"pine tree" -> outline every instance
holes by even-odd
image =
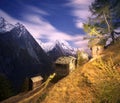
[[[91,7],[89,7],[92,14],[92,17],[89,17],[88,21],[85,25],[84,23],[84,29],[89,29],[86,31],[90,31],[86,33],[89,33],[91,35],[92,32],[92,35],[98,37],[106,35],[104,34],[109,34],[110,38],[111,36],[114,42],[114,34],[120,34],[116,32],[113,30],[119,26],[119,23],[115,21],[119,21],[120,19],[120,10],[119,5],[120,7],[120,1],[118,0],[96,0],[89,6]],[[88,25],[88,27],[85,26]]]

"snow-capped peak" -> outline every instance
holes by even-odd
[[[18,34],[19,38],[21,35],[26,33],[26,28],[24,27],[25,26],[20,23],[16,23],[18,24],[15,24],[15,28],[19,29],[17,31],[19,35]]]
[[[14,25],[17,27],[24,28],[24,26],[20,23],[19,22]]]
[[[44,50],[46,52],[52,51],[53,49],[58,47],[58,45],[61,50],[62,51],[69,54],[76,54],[76,50],[78,50],[76,48],[72,48],[68,42],[63,40],[55,40],[57,41],[43,43],[42,41],[38,40],[37,41],[39,44]]]
[[[63,40],[56,40],[55,43],[56,44],[61,46],[62,48],[67,49],[73,49],[67,41]]]
[[[19,23],[16,23],[15,26],[16,27],[20,29],[21,31],[25,31],[26,29],[23,24]]]
[[[44,43],[40,40],[36,39],[38,40],[36,40],[38,43],[46,53],[52,50],[55,46],[56,45],[52,42],[48,42]]]
[[[13,25],[9,23],[2,17],[0,17],[0,32],[4,33],[5,32],[11,31],[14,27]]]

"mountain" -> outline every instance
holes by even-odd
[[[58,57],[63,56],[71,56],[69,55],[73,56],[77,55],[76,54],[77,49],[76,48],[72,48],[67,41],[61,40],[57,40],[53,42],[43,43],[40,41],[38,41],[39,44],[44,50],[53,61],[55,61]]]
[[[50,59],[49,58],[44,51],[39,45],[28,31],[22,24],[18,23],[14,25],[8,23],[4,18],[0,18],[0,73],[5,75],[12,83],[15,88],[20,89],[20,87],[23,81],[26,77],[29,77],[40,74],[40,75],[45,76],[52,72],[51,63]]]
[[[0,17],[0,33],[2,33],[12,30],[14,27],[15,26],[7,22],[4,18]]]

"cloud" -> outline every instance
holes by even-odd
[[[76,17],[75,24],[77,28],[83,28],[83,27],[82,23],[86,21],[87,19],[91,14],[89,10],[89,5],[94,1],[92,0],[69,0],[69,3],[66,5],[72,7],[73,9],[71,13],[72,15]]]
[[[83,24],[80,20],[76,20],[76,27],[79,28],[83,28]]]
[[[49,13],[48,13],[36,6],[32,5],[30,5],[26,3],[21,0],[17,1],[18,5],[21,7],[21,11],[23,8],[24,11],[20,13],[22,14],[27,13],[31,13],[43,15],[49,15]],[[34,3],[33,2],[33,4],[34,4]]]
[[[88,40],[80,40],[76,42],[75,41],[75,45],[76,45],[81,48],[87,48],[88,44]]]
[[[28,11],[39,14],[43,15],[47,15],[48,16],[50,14],[44,11],[45,10],[40,9],[37,7],[29,5],[25,5],[25,8],[27,8],[27,12]]]
[[[13,24],[17,24],[15,23],[20,21],[8,15],[7,13],[0,9],[0,16],[1,16],[11,23]]]
[[[40,15],[39,15],[35,13],[34,14],[34,10],[37,8],[32,7],[35,8],[31,10],[33,11],[27,13],[25,10],[26,13],[23,12],[23,16],[21,13],[21,16],[25,19],[23,20],[19,20],[16,18],[14,18],[9,15],[5,12],[1,10],[0,11],[0,15],[6,19],[8,21],[10,21],[10,23],[14,24],[18,22],[22,23],[28,30],[36,40],[37,42],[38,40],[39,39],[46,39],[50,42],[52,42],[56,40],[64,40],[68,41],[73,42],[73,44],[77,47],[84,47],[86,46],[84,41],[83,40],[83,35],[79,34],[75,36],[73,34],[73,36],[68,34],[64,32],[62,32],[58,30],[46,20]],[[46,15],[48,14],[45,11]],[[44,15],[44,11],[42,11],[43,13]],[[38,9],[37,13],[39,11]]]
[[[90,5],[88,4],[92,1],[90,0],[71,0],[71,4],[80,6],[81,5],[85,6],[83,5]]]
[[[79,48],[84,48],[84,49],[88,48],[88,40],[84,40],[83,37],[84,39],[84,35],[79,35],[73,38],[73,41],[75,41],[74,44],[75,45]]]
[[[33,35],[36,39],[37,38],[46,39],[44,38],[51,40],[51,41],[54,40],[58,39],[57,40],[59,39],[70,40],[71,38],[72,37],[68,35],[70,34],[67,34],[58,30],[47,21],[40,17],[36,15],[28,14],[30,15],[24,15],[24,19],[25,17],[28,21],[32,21],[32,23],[30,22],[24,22],[24,24],[29,30]]]

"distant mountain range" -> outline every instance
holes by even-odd
[[[52,72],[51,61],[50,59],[44,51],[40,46],[35,40],[32,36],[22,24],[18,23],[14,25],[8,23],[5,19],[1,17],[0,20],[0,74],[4,74],[12,83],[14,87],[18,89],[21,85],[23,81],[26,77],[30,77],[38,74],[43,76],[43,77],[50,74]]]
[[[76,55],[77,48],[73,48],[68,44],[69,43],[63,40],[57,40],[51,43],[47,42],[49,43],[44,43],[39,40],[38,41],[39,45],[41,46],[50,58],[54,61],[59,57],[62,56],[71,56],[69,55],[74,56]]]

